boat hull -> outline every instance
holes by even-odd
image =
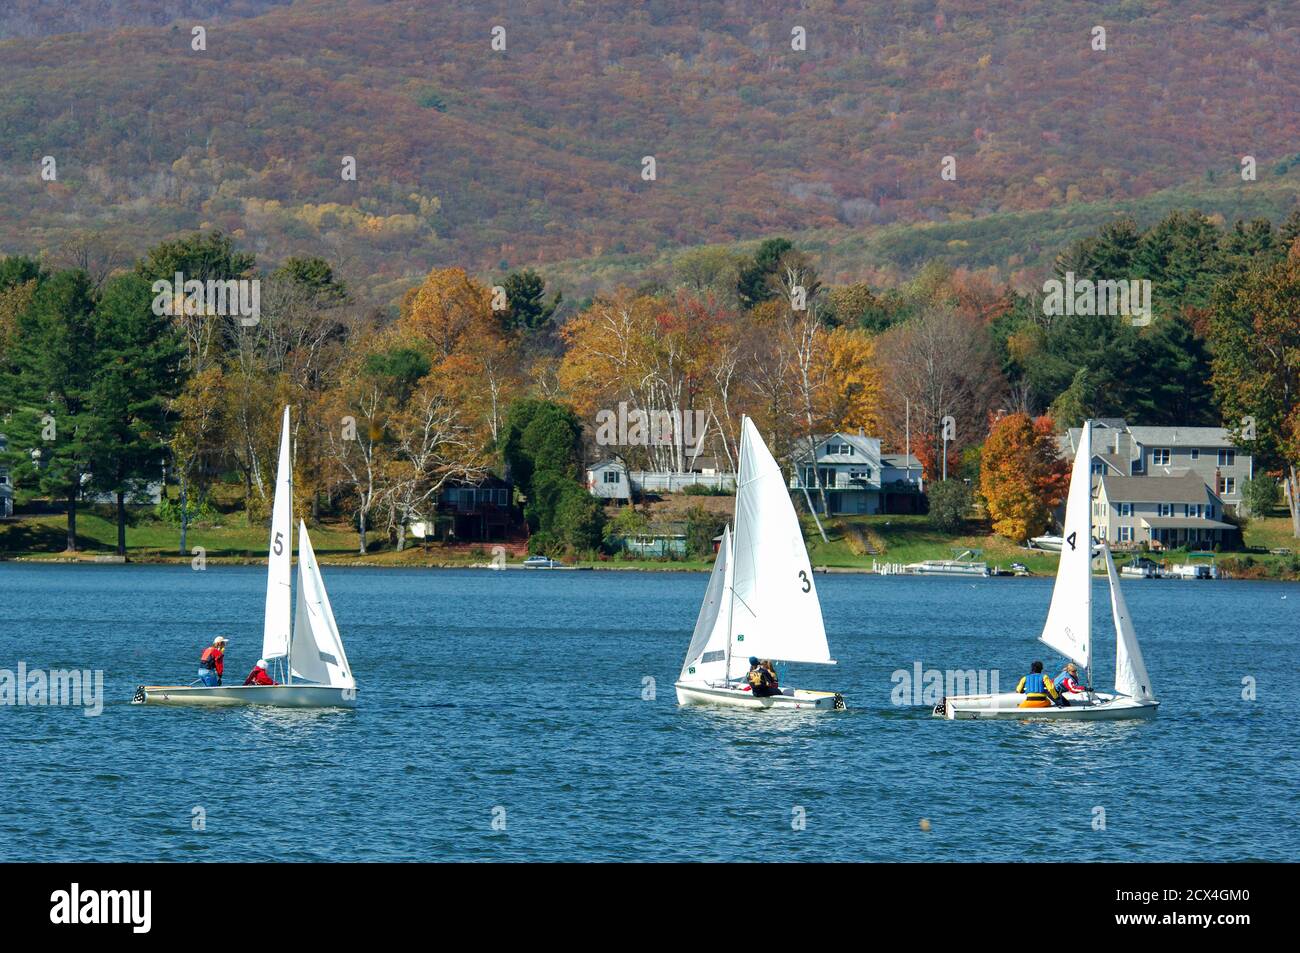
[[[353,708],[356,703],[357,689],[315,685],[233,686],[212,687],[200,686],[139,686],[133,699],[133,704],[224,707],[246,705],[257,705],[293,708]]]
[[[679,705],[711,705],[752,709],[811,710],[842,710],[847,707],[840,693],[789,689],[783,695],[758,697],[738,686],[728,686],[678,682],[675,687]]]
[[[935,706],[933,715],[951,720],[1046,720],[1050,721],[1143,719],[1154,717],[1159,705],[1158,701],[1142,702],[1123,696],[1096,693],[1089,698],[1082,694],[1069,696],[1070,704],[1064,707],[1030,708],[1019,707],[1025,696],[1018,693],[1003,693],[994,695],[971,695],[947,697]]]

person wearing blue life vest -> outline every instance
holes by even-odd
[[[1064,668],[1054,681],[1053,685],[1059,697],[1060,705],[1070,705],[1069,699],[1065,698],[1065,693],[1087,693],[1087,687],[1078,681],[1078,670],[1074,662],[1066,663]]]
[[[1026,708],[1040,708],[1051,707],[1059,696],[1052,680],[1043,675],[1043,662],[1035,660],[1031,665],[1030,673],[1022,677],[1016,688],[1016,692],[1025,694],[1026,698],[1020,703],[1019,707]]]

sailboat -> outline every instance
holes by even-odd
[[[806,709],[842,709],[846,706],[840,693],[786,688],[781,695],[754,697],[745,679],[749,656],[789,662],[832,664],[822,615],[802,532],[781,472],[749,417],[742,424],[733,534],[730,525],[725,529],[684,663],[675,687],[679,705],[708,704],[750,708]]]
[[[282,683],[268,686],[235,684],[210,687],[199,685],[139,686],[132,701],[137,704],[174,705],[262,705],[303,708],[355,706],[357,689],[305,523],[299,522],[298,547],[298,581],[296,606],[291,617],[292,587],[292,472],[290,450],[289,407],[284,408],[270,538],[262,652],[271,676]]]
[[[1065,694],[1069,705],[1046,708],[1020,708],[1024,696],[1016,692],[945,697],[934,709],[934,715],[951,719],[996,719],[1107,720],[1153,717],[1158,707],[1109,546],[1093,539],[1091,475],[1092,421],[1086,421],[1076,454],[1067,499],[1061,556],[1048,614],[1040,639],[1088,673],[1088,691]],[[1092,629],[1092,564],[1095,553],[1100,555],[1105,564],[1116,637],[1116,660],[1114,694],[1091,691]]]

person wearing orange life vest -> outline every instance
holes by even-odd
[[[1054,683],[1043,675],[1043,663],[1035,660],[1031,665],[1030,673],[1022,677],[1016,687],[1015,691],[1026,695],[1025,700],[1020,703],[1019,708],[1044,708],[1051,707],[1058,696]]]
[[[201,655],[198,672],[199,681],[206,687],[215,687],[220,686],[224,672],[224,656],[228,640],[222,636],[218,636],[213,641],[212,645],[206,648]]]
[[[253,669],[243,683],[245,686],[256,685],[272,686],[277,684],[267,672],[267,662],[263,659],[259,659]]]

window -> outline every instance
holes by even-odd
[[[1133,542],[1133,527],[1125,525],[1119,526],[1119,542]]]
[[[1190,448],[1190,459],[1194,461],[1199,460],[1200,452],[1199,448]]]
[[[851,480],[870,480],[871,476],[871,470],[869,468],[863,469],[851,470],[849,475]]]
[[[1220,449],[1218,452],[1218,465],[1221,467],[1235,465],[1235,449]]]
[[[1095,475],[1102,475],[1105,471],[1105,464],[1102,462],[1094,460],[1091,466],[1091,472]]]
[[[1133,517],[1133,503],[1118,503],[1119,516],[1124,517]]]
[[[1169,503],[1158,503],[1158,517],[1173,517],[1173,504]]]
[[[1236,481],[1234,477],[1220,477],[1221,489],[1221,495],[1226,496],[1231,496],[1235,494],[1235,485]]]
[[[603,482],[606,484],[617,484],[620,482],[621,476],[620,472],[616,470],[606,470],[603,475]]]
[[[1170,450],[1167,448],[1152,449],[1152,466],[1167,466],[1170,462]]]

